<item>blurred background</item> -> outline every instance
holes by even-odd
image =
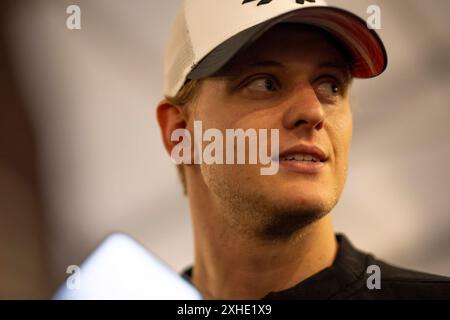
[[[162,95],[162,63],[165,40],[180,0],[132,0],[16,0],[2,1],[0,15],[0,219],[0,298],[47,298],[66,277],[66,266],[80,263],[106,235],[114,231],[126,231],[178,271],[193,262],[193,249],[188,207],[174,167],[163,149],[155,117],[155,108]],[[356,82],[353,93],[355,111],[355,132],[348,181],[342,199],[334,211],[335,229],[345,232],[356,246],[397,265],[450,276],[450,128],[450,26],[448,19],[450,0],[421,1],[417,0],[329,0],[330,4],[344,7],[368,18],[367,6],[375,4],[381,7],[382,28],[379,32],[385,42],[390,57],[388,71],[379,78]],[[81,7],[81,30],[68,30],[66,9],[71,3]]]

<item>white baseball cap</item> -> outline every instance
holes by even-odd
[[[276,24],[283,22],[293,22],[311,25],[321,28],[340,41],[350,55],[352,76],[358,78],[369,78],[377,76],[387,68],[387,55],[382,41],[375,31],[369,28],[364,20],[350,12],[339,8],[329,6],[322,0],[183,0],[170,34],[165,54],[164,69],[164,94],[169,97],[174,97],[188,80],[201,79],[214,75],[243,48],[251,43]]]

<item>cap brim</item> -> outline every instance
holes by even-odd
[[[351,12],[339,8],[324,6],[314,7],[302,8],[271,19],[247,29],[226,40],[212,51],[195,66],[188,75],[187,78],[191,80],[201,79],[209,77],[215,74],[224,66],[241,50],[253,42],[275,25],[284,22],[292,22],[312,25],[321,28],[336,38],[347,50],[350,55],[352,60],[350,64],[352,76],[356,78],[371,78],[380,75],[387,67],[387,55],[386,50],[382,41],[376,32],[368,27],[365,21]]]

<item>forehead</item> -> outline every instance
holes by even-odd
[[[325,31],[319,28],[307,25],[289,23],[285,23],[274,26],[249,46],[240,51],[221,71],[234,70],[238,70],[259,61],[277,61],[286,64],[293,63],[311,66],[317,65],[330,64],[338,66],[348,72],[350,71],[350,58],[341,44]]]

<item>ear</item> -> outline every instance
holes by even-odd
[[[171,140],[172,133],[177,129],[185,129],[187,124],[180,107],[172,104],[166,100],[162,100],[159,104],[157,108],[157,118],[160,128],[163,141],[165,148],[169,155],[171,154],[172,150],[179,142]]]

